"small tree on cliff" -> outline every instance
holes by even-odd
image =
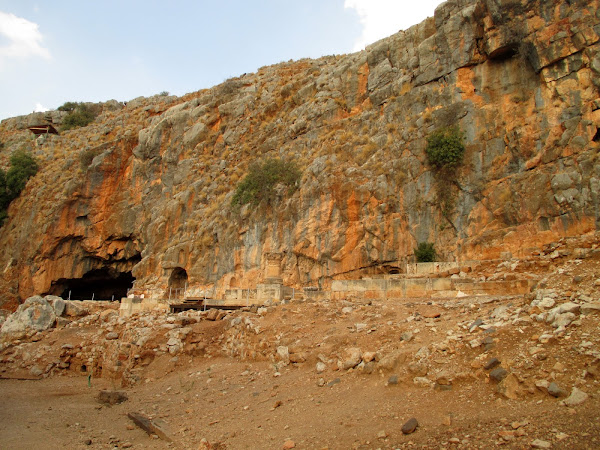
[[[10,162],[11,166],[6,174],[6,187],[11,201],[18,196],[25,186],[29,178],[36,174],[38,167],[37,163],[31,155],[22,151],[17,151],[10,158]]]
[[[427,139],[426,153],[429,164],[433,167],[436,184],[437,196],[438,204],[442,214],[451,226],[455,228],[450,218],[455,206],[455,201],[456,193],[452,186],[458,187],[457,178],[457,168],[462,161],[465,150],[464,141],[464,133],[460,130],[458,126],[450,127],[440,128],[429,135]]]
[[[38,166],[34,158],[30,155],[22,151],[17,151],[10,158],[10,167],[7,173],[0,169],[0,227],[2,225],[7,216],[7,210],[11,201],[18,197],[20,193],[24,188],[28,179],[34,175],[38,171]]]
[[[448,169],[455,169],[462,160],[465,149],[464,144],[464,135],[457,126],[454,127],[438,129],[427,138],[427,143],[426,152],[429,163],[437,170]]]
[[[420,242],[417,248],[414,249],[414,254],[417,262],[421,263],[422,262],[433,262],[436,260],[437,256],[435,249],[434,244],[429,242]]]
[[[279,183],[287,187],[289,193],[293,193],[297,187],[298,182],[301,176],[301,172],[293,162],[287,162],[280,159],[268,159],[261,163],[254,163],[249,166],[248,173],[238,185],[231,202],[232,206],[240,206],[248,203],[256,205],[263,201],[270,202],[274,196],[275,188]]]
[[[0,210],[5,210],[8,206],[10,202],[10,200],[6,184],[6,174],[4,170],[0,169]]]

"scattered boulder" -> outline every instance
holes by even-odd
[[[292,363],[301,363],[306,361],[306,353],[302,352],[295,352],[289,354],[289,361]]]
[[[49,302],[53,307],[55,312],[55,315],[58,317],[62,316],[65,312],[66,306],[66,302],[60,297],[49,295],[45,297],[45,300]]]
[[[276,350],[276,355],[279,361],[283,362],[285,364],[289,364],[290,362],[290,355],[289,350],[287,346],[278,346]]]
[[[27,299],[24,303],[19,306],[15,312],[7,317],[0,330],[0,339],[4,340],[21,339],[31,332],[44,331],[54,326],[56,319],[56,315],[53,307],[43,298],[39,296],[35,296]]]
[[[583,305],[581,305],[580,312],[587,315],[600,312],[600,301],[596,301],[598,302],[590,302]]]
[[[550,442],[538,439],[533,440],[530,445],[532,447],[530,448],[546,449],[550,449],[552,446]]]
[[[438,318],[442,315],[442,311],[440,309],[433,307],[426,307],[428,308],[424,308],[421,312],[421,315],[426,318]]]
[[[362,362],[362,351],[358,348],[350,348],[346,350],[344,359],[342,362],[341,367],[344,371],[355,367]]]
[[[489,378],[493,380],[498,383],[508,376],[508,371],[505,369],[501,367],[497,367],[496,369],[492,370],[489,374]]]
[[[219,314],[219,310],[215,308],[212,308],[208,310],[205,316],[206,320],[212,321],[216,321]]]
[[[89,314],[89,311],[83,306],[81,302],[72,300],[70,301],[65,301],[65,306],[64,315],[71,317],[80,317]]]
[[[499,359],[494,357],[487,361],[487,363],[482,367],[486,370],[490,370],[495,368],[501,364],[500,360]]]
[[[401,430],[403,434],[411,434],[411,433],[415,432],[419,424],[418,423],[417,419],[413,417],[413,418],[409,419],[402,427]]]
[[[394,369],[399,363],[404,362],[406,358],[406,354],[396,351],[384,356],[379,359],[377,364],[377,368],[383,371],[390,371]]]
[[[574,387],[569,397],[561,402],[566,406],[576,406],[581,404],[585,402],[588,398],[588,394],[582,391],[575,387]]]
[[[124,391],[106,390],[101,390],[97,396],[97,400],[101,403],[109,405],[113,405],[122,403],[128,400],[128,396]]]
[[[413,384],[420,387],[431,387],[435,384],[432,381],[425,377],[415,377],[413,380]]]
[[[514,400],[518,398],[520,394],[519,382],[515,374],[510,373],[499,382],[496,389],[497,389],[498,394],[505,398]]]
[[[425,377],[428,373],[429,370],[427,365],[423,363],[417,362],[413,362],[408,365],[408,368],[409,372],[417,377]]]
[[[561,397],[565,397],[569,394],[566,391],[559,387],[557,383],[555,382],[551,382],[548,386],[547,392],[550,395],[557,398]]]
[[[539,390],[545,394],[548,394],[548,391],[550,383],[546,380],[537,380],[535,383],[535,385]]]

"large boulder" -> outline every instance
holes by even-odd
[[[20,339],[32,332],[42,331],[52,327],[56,321],[56,315],[53,306],[46,300],[39,296],[34,296],[27,299],[24,303],[19,306],[17,310],[6,319],[0,330],[0,340],[5,340]]]

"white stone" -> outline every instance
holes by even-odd
[[[362,351],[358,348],[350,348],[345,351],[346,355],[344,360],[342,363],[342,369],[345,370],[355,367],[362,361]]]
[[[0,329],[0,336],[6,340],[19,339],[25,337],[28,333],[38,331],[43,331],[53,326],[56,321],[56,315],[53,307],[44,299],[38,296],[28,298],[23,304],[21,304],[14,313],[8,316]]]
[[[413,379],[413,383],[417,386],[422,387],[429,387],[433,386],[434,383],[432,381],[425,377],[416,377]]]
[[[543,440],[537,439],[531,443],[531,447],[534,448],[545,449],[549,449],[552,447],[551,443],[548,442]]]
[[[555,304],[555,300],[549,297],[546,297],[539,301],[537,305],[538,307],[547,309],[552,308]]]
[[[287,346],[278,346],[276,352],[278,359],[286,364],[289,363],[289,350]]]
[[[565,399],[562,403],[566,406],[576,406],[581,404],[587,400],[589,396],[584,392],[575,387],[574,387],[569,397]]]

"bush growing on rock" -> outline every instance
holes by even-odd
[[[95,119],[98,114],[97,108],[91,107],[83,103],[67,102],[57,109],[63,111],[69,111],[69,113],[63,120],[61,128],[62,131],[86,126],[95,120]]]
[[[426,152],[429,163],[437,169],[448,168],[454,168],[461,162],[465,148],[463,143],[464,135],[457,126],[456,127],[442,128],[432,133],[427,139],[427,143]]]
[[[101,150],[97,148],[85,148],[79,155],[80,165],[82,170],[86,170],[91,164],[94,158],[100,154]]]
[[[250,165],[248,173],[238,185],[231,202],[232,206],[240,206],[248,203],[256,205],[263,201],[270,202],[274,195],[276,185],[281,184],[287,187],[288,193],[293,193],[297,187],[301,174],[295,163],[291,162],[287,162],[280,159],[268,159],[261,163],[254,163]]]
[[[10,198],[8,192],[6,184],[6,174],[4,170],[0,169],[0,211],[4,212],[10,202]]]
[[[26,183],[29,178],[36,174],[38,166],[34,158],[28,153],[21,151],[16,151],[10,158],[10,162],[11,166],[6,174],[6,188],[9,194],[11,200],[17,197],[24,188]]]
[[[7,210],[11,201],[18,197],[20,193],[24,188],[28,179],[34,175],[38,171],[38,166],[34,158],[30,155],[22,151],[17,151],[10,158],[10,167],[7,173],[0,169],[0,226],[2,225],[7,216]]]
[[[434,262],[437,256],[435,249],[434,244],[429,242],[420,242],[415,250],[414,248],[414,254],[417,262]]]

